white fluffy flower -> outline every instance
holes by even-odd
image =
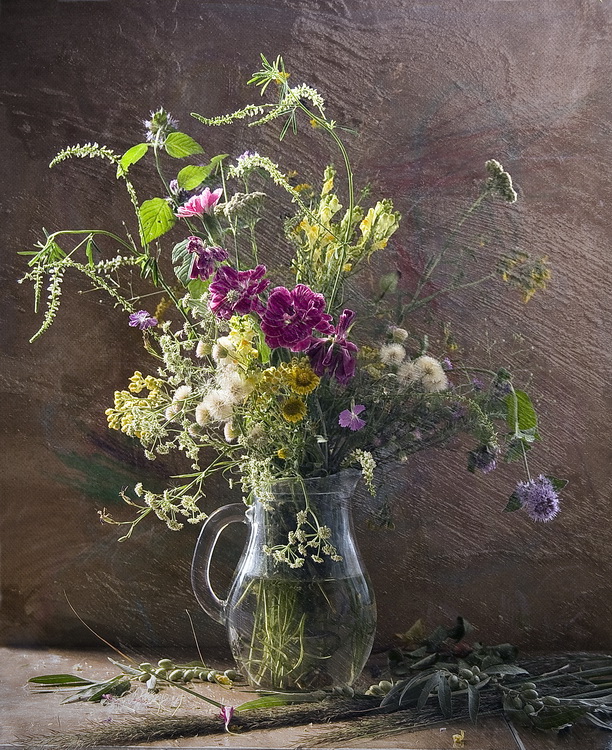
[[[413,361],[405,360],[399,367],[397,373],[398,378],[403,381],[410,382],[414,382],[420,379],[420,375]]]
[[[191,394],[192,390],[191,386],[186,385],[182,385],[176,390],[173,396],[173,401],[180,401],[185,399]]]
[[[217,380],[220,390],[227,394],[227,398],[235,403],[243,402],[253,390],[253,384],[245,379],[239,371],[232,367],[227,367],[218,373]]]
[[[400,343],[404,342],[407,338],[409,334],[407,330],[403,328],[395,326],[390,327],[390,331],[393,342]]]
[[[405,358],[406,352],[403,346],[398,343],[389,344],[383,345],[380,349],[379,355],[381,360],[384,364],[396,366],[400,365]]]
[[[205,426],[211,419],[210,413],[208,409],[204,403],[199,403],[195,410],[195,417],[197,424],[201,426]]]
[[[437,392],[445,390],[449,388],[449,382],[441,363],[433,357],[425,355],[418,358],[414,361],[414,366],[423,387],[428,392]]]
[[[212,348],[212,357],[219,366],[224,367],[235,364],[236,360],[236,352],[232,345],[231,339],[227,336],[219,337]]]
[[[173,421],[176,416],[181,410],[181,406],[177,403],[172,403],[166,408],[164,413],[165,417],[168,421]]]
[[[196,357],[201,358],[211,353],[211,347],[210,343],[200,340],[197,345],[195,353]]]
[[[231,422],[227,422],[224,426],[224,436],[227,442],[232,442],[238,437],[239,433],[233,426]]]
[[[204,397],[200,406],[207,410],[210,416],[213,421],[226,421],[231,417],[233,408],[235,402],[225,390],[210,390]]]

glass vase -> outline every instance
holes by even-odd
[[[354,539],[350,509],[350,500],[359,478],[359,471],[348,470],[328,477],[300,480],[287,480],[275,484],[250,506],[235,504],[225,506],[212,513],[204,524],[195,550],[192,567],[192,585],[198,602],[211,617],[226,625],[232,651],[242,673],[253,687],[272,690],[305,691],[351,684],[360,673],[370,653],[376,626],[375,600]],[[216,541],[225,527],[234,522],[243,522],[249,525],[249,535],[226,599],[218,598],[210,585],[210,565]]]

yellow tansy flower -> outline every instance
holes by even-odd
[[[308,364],[304,363],[293,366],[286,374],[286,382],[293,392],[302,395],[310,394],[319,385],[320,377],[316,375]]]
[[[304,418],[307,412],[306,405],[302,399],[295,397],[291,397],[284,402],[281,407],[281,412],[284,419],[289,422],[299,422]]]
[[[288,458],[289,456],[289,452],[286,448],[282,448],[277,451],[277,457],[283,460]]]

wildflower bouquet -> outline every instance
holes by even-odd
[[[33,340],[49,328],[58,310],[64,273],[78,270],[94,288],[106,291],[131,327],[140,329],[150,364],[135,373],[107,411],[109,426],[139,440],[149,460],[174,450],[184,453],[192,467],[159,495],[139,484],[124,498],[136,511],[134,520],[120,521],[100,510],[103,521],[128,526],[124,539],[152,512],[174,530],[206,519],[205,483],[215,471],[241,484],[246,503],[273,504],[275,482],[332,476],[349,467],[358,467],[374,495],[376,467],[447,442],[460,432],[473,436],[467,468],[489,473],[500,460],[522,460],[528,475],[514,490],[506,510],[524,509],[536,521],[549,521],[558,513],[560,479],[529,476],[527,453],[539,438],[536,413],[527,393],[515,387],[510,370],[469,368],[449,358],[449,350],[428,350],[428,340],[410,327],[413,314],[438,295],[498,277],[522,290],[526,301],[550,276],[544,261],[517,251],[497,258],[495,267],[468,279],[463,271],[432,294],[429,284],[451,253],[460,228],[490,199],[513,203],[517,197],[510,176],[496,160],[487,161],[482,188],[441,249],[430,257],[415,288],[401,290],[397,272],[384,274],[376,293],[356,310],[359,290],[353,280],[365,267],[372,267],[399,227],[400,216],[389,199],[371,200],[369,188],[358,193],[340,126],[327,116],[324,99],[309,85],[290,86],[281,57],[270,63],[262,55],[262,68],[249,80],[264,93],[276,88],[275,101],[252,104],[230,115],[213,118],[192,115],[206,126],[222,126],[247,118],[253,127],[281,121],[280,138],[296,132],[301,118],[337,145],[344,185],[340,187],[336,166],[328,165],[317,185],[301,183],[272,160],[254,151],[203,159],[204,149],[162,108],[146,122],[147,140],[120,154],[94,143],[68,148],[54,158],[51,167],[69,158],[99,157],[111,166],[126,189],[137,219],[133,229],[124,236],[98,229],[48,232],[32,254],[24,279],[33,282],[38,308],[45,287],[49,290],[43,323]],[[294,569],[339,559],[336,542],[305,500],[283,542],[264,548],[276,564]],[[288,198],[292,209],[275,248],[262,243],[260,227],[270,195],[280,192]],[[134,163],[150,158],[161,181],[163,195],[140,201],[129,175]],[[158,296],[156,308],[148,307],[152,295],[132,296],[134,274],[151,283]],[[278,247],[292,248],[291,264],[278,266]],[[107,247],[119,248],[108,258]]]

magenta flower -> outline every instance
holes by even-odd
[[[229,726],[234,714],[235,710],[233,706],[222,706],[219,716],[224,722],[225,730],[229,732]]]
[[[193,255],[190,271],[190,279],[197,279],[206,280],[214,273],[215,263],[226,260],[229,256],[227,251],[220,247],[216,247],[206,246],[200,238],[195,236],[189,236],[187,242],[186,250]]]
[[[220,187],[212,192],[207,186],[200,194],[193,196],[183,205],[177,209],[177,216],[183,217],[201,216],[210,213],[212,209],[218,201],[223,191]]]
[[[218,316],[227,320],[235,314],[244,315],[250,312],[255,312],[262,316],[265,308],[258,296],[269,286],[269,281],[262,278],[268,269],[263,265],[259,265],[255,268],[243,271],[239,271],[230,266],[225,265],[218,268],[209,289],[210,296],[208,305],[210,310]]]
[[[307,349],[314,339],[312,334],[313,330],[323,333],[331,333],[335,330],[331,324],[332,317],[324,311],[326,302],[324,296],[314,292],[307,285],[299,284],[291,291],[283,287],[276,287],[271,293],[262,319],[261,326],[267,345],[272,348],[285,347],[295,352],[303,351]]]
[[[157,319],[144,310],[140,310],[140,311],[130,314],[129,319],[129,326],[133,327],[137,327],[145,331],[148,328],[156,326],[158,323]]]
[[[317,375],[322,376],[326,373],[333,377],[342,385],[346,385],[351,378],[355,376],[357,346],[346,338],[355,314],[352,310],[346,309],[340,315],[338,325],[334,328],[332,337],[314,339],[306,352],[313,370]]]
[[[559,498],[550,480],[545,475],[540,475],[538,478],[529,480],[525,482],[519,482],[515,490],[515,494],[521,504],[533,521],[547,522],[553,519],[559,512]]]
[[[339,423],[341,427],[348,428],[353,431],[357,431],[363,428],[366,424],[365,420],[361,419],[358,415],[363,412],[366,408],[363,404],[358,404],[356,405],[352,405],[352,407],[343,411],[339,414]]]

